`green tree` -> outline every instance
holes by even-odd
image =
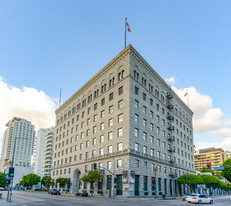
[[[34,185],[38,184],[40,181],[40,177],[38,175],[34,174],[29,174],[24,176],[23,175],[22,182],[21,180],[20,184],[27,187],[32,187]]]
[[[59,178],[55,181],[58,183],[59,183],[59,187],[62,188],[64,188],[68,183],[68,179],[66,178]]]
[[[201,176],[203,180],[205,185],[206,185],[207,188],[214,187],[212,188],[216,188],[220,187],[220,181],[217,177],[210,175],[199,175]]]
[[[190,190],[193,191],[194,191],[194,186],[198,184],[202,184],[204,183],[202,178],[198,175],[190,174],[186,175],[182,175],[179,177],[178,178],[178,183],[183,184],[189,184],[190,186]]]
[[[91,188],[93,188],[92,195],[93,196],[94,189],[93,184],[94,183],[99,180],[102,180],[104,175],[103,173],[96,169],[97,170],[84,171],[86,172],[80,180],[84,182],[89,182],[91,184]]]
[[[210,169],[208,169],[205,167],[204,167],[200,170],[199,171],[203,173],[206,172],[211,172],[212,174],[213,175],[214,175],[214,171]]]
[[[2,173],[0,173],[0,187],[6,187],[7,185],[6,180],[7,182],[6,174]]]
[[[230,182],[231,182],[231,163],[231,159],[226,160],[223,164],[224,168],[224,170],[222,170],[221,175],[225,178]],[[228,166],[224,166],[224,165],[228,165]],[[228,167],[229,165],[230,167]]]
[[[53,182],[51,176],[44,176],[41,181],[41,184],[48,188],[49,187],[53,184]]]

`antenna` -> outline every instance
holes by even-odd
[[[61,105],[61,98],[62,88],[60,88],[60,93],[59,104],[59,108]]]

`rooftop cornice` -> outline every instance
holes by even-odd
[[[147,70],[155,76],[157,77],[156,80],[159,81],[160,84],[165,87],[169,90],[169,92],[173,93],[174,95],[181,104],[184,105],[185,108],[190,111],[193,116],[193,111],[186,105],[172,89],[163,79],[150,65],[137,51],[135,48],[130,45],[132,53],[131,54],[140,61]]]
[[[80,95],[85,89],[89,88],[92,84],[93,83],[102,76],[106,72],[112,67],[115,65],[128,54],[130,53],[130,49],[133,48],[131,45],[129,45],[124,49],[115,57],[105,66],[96,74],[85,84],[76,92],[64,103],[55,111],[56,114],[66,107],[72,100],[76,98],[76,96]]]

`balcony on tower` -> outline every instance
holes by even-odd
[[[169,91],[166,96],[168,99],[173,99],[173,96]]]
[[[174,126],[169,125],[167,129],[170,131],[174,131]]]
[[[168,136],[168,140],[171,141],[175,141],[175,137],[173,136]]]
[[[175,159],[171,157],[169,161],[169,162],[173,164],[174,162],[175,164]]]
[[[173,104],[171,103],[170,102],[167,106],[167,108],[171,110],[172,108],[173,110]]]
[[[174,120],[174,116],[169,114],[167,114],[167,118],[172,121]]]
[[[175,152],[175,148],[171,146],[169,148],[168,146],[168,151],[171,152]]]

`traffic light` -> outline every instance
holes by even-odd
[[[156,185],[155,178],[153,176],[151,180],[152,184],[152,191],[155,191]]]
[[[207,169],[211,169],[211,162],[208,162],[207,165]]]
[[[9,167],[9,177],[14,177],[14,167]]]
[[[95,163],[93,163],[93,168],[94,170],[97,169],[97,164]]]
[[[117,177],[115,177],[114,180],[114,184],[117,183]]]

